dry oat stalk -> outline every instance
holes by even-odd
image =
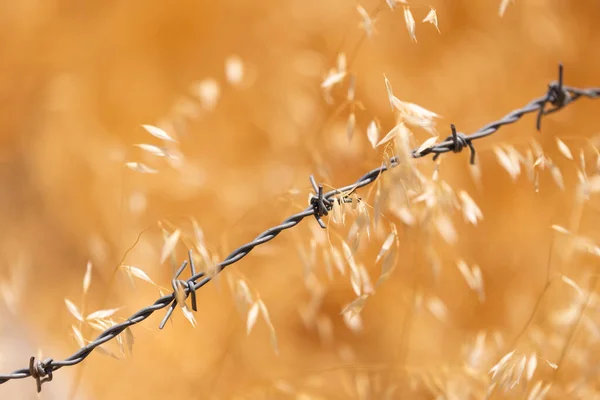
[[[379,127],[376,121],[372,120],[369,124],[367,128],[367,136],[370,143],[373,148],[376,148],[378,145],[378,141],[380,132],[379,131]]]
[[[459,197],[462,202],[462,209],[465,220],[476,226],[478,221],[483,219],[483,215],[481,211],[477,205],[471,197],[466,192],[461,190],[459,193]]]
[[[177,229],[166,238],[161,251],[160,262],[161,264],[173,253],[181,235],[181,230]]]
[[[415,35],[416,24],[414,18],[410,9],[408,6],[404,6],[404,14],[405,24],[412,40],[416,43],[417,42],[416,33]]]
[[[92,265],[91,261],[88,261],[86,267],[86,271],[83,280],[83,291],[84,295],[86,294],[90,286],[92,278]]]
[[[360,29],[364,29],[367,39],[371,37],[376,33],[374,25],[376,20],[369,16],[368,12],[361,6],[357,4],[357,10],[360,15],[362,19],[359,25]]]
[[[78,308],[74,303],[69,300],[65,298],[64,301],[68,310],[78,321],[82,322],[85,320],[84,319],[81,313]]]
[[[148,276],[144,271],[136,267],[127,265],[121,265],[120,267],[126,272],[131,281],[131,282],[133,286],[133,280],[130,278],[134,277],[140,279],[149,283],[154,286],[156,286],[156,285]]]
[[[554,138],[556,139],[557,146],[559,150],[562,154],[564,156],[568,159],[570,160],[574,160],[572,153],[568,146],[560,139],[558,137]]]
[[[157,146],[148,144],[135,144],[134,146],[139,148],[155,156],[162,157],[166,156],[166,154],[165,150]]]
[[[111,316],[121,308],[117,308],[113,309],[99,310],[91,313],[84,318],[88,321],[90,320],[103,319],[109,318]]]
[[[423,20],[422,22],[428,22],[434,25],[438,32],[439,33],[441,33],[439,29],[437,16],[436,9],[430,6],[430,10],[427,15]]]
[[[191,86],[191,93],[201,101],[203,107],[207,110],[213,110],[216,106],[221,94],[220,86],[216,79],[212,78],[208,78],[198,82],[197,82]]]
[[[335,72],[333,69],[327,76],[322,83],[321,86],[322,89],[329,89],[335,85],[343,81],[347,74],[346,71]]]
[[[143,128],[149,133],[153,136],[157,138],[166,141],[175,142],[177,141],[170,136],[162,129],[152,125],[142,125],[142,129]]]
[[[347,138],[349,142],[350,142],[353,136],[356,126],[356,116],[354,112],[351,112],[348,117],[346,131],[347,129]]]
[[[149,174],[153,174],[158,173],[158,170],[152,168],[142,163],[136,162],[126,162],[125,165],[132,170],[137,172]]]
[[[225,72],[226,78],[229,83],[233,85],[239,85],[243,81],[244,75],[244,65],[240,57],[236,55],[230,55],[225,61]]]
[[[502,18],[510,2],[514,3],[514,0],[501,0],[500,6],[499,9],[499,16]]]
[[[476,264],[471,267],[470,268],[464,260],[461,259],[457,261],[457,266],[461,274],[465,280],[470,289],[477,293],[481,302],[485,301],[485,294],[483,285],[483,281],[480,267]]]
[[[509,174],[514,182],[519,175],[521,171],[520,167],[519,160],[511,157],[509,153],[498,147],[494,147],[494,152],[500,164]]]

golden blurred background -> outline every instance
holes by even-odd
[[[360,3],[370,13],[378,9],[375,35],[365,39],[354,1],[112,1],[92,3],[63,0],[5,2],[0,15],[0,91],[4,100],[0,112],[0,218],[2,222],[0,270],[4,301],[0,303],[0,373],[26,367],[31,355],[62,359],[78,349],[70,326],[76,322],[65,306],[64,298],[82,304],[82,279],[89,259],[94,269],[85,311],[122,307],[116,315],[122,319],[158,298],[157,289],[138,280],[134,290],[121,272],[110,278],[120,262],[140,268],[161,286],[170,288],[171,266],[158,262],[163,241],[157,222],[166,220],[190,234],[190,216],[198,220],[208,246],[218,259],[307,205],[310,173],[329,187],[345,186],[381,163],[382,151],[370,148],[365,131],[372,114],[388,130],[394,125],[382,74],[388,77],[398,98],[415,103],[444,116],[438,131],[446,137],[451,123],[468,133],[543,94],[563,61],[566,84],[581,87],[600,85],[600,37],[596,25],[600,9],[596,1],[518,0],[509,4],[503,17],[498,16],[499,1],[410,2],[416,21],[417,44],[411,41],[401,11],[373,1]],[[409,230],[400,235],[400,258],[393,275],[369,299],[362,314],[362,330],[348,327],[339,311],[355,297],[346,276],[325,283],[315,326],[301,312],[310,300],[297,247],[306,247],[318,224],[311,218],[253,252],[198,292],[197,328],[191,327],[178,310],[163,331],[157,328],[164,310],[133,328],[133,353],[118,361],[96,351],[78,366],[60,369],[42,391],[42,399],[400,398],[404,399],[469,398],[461,389],[483,382],[460,371],[465,349],[485,330],[488,346],[500,340],[508,347],[528,320],[545,285],[549,254],[558,254],[552,267],[579,283],[595,265],[593,260],[570,261],[553,242],[552,224],[573,227],[576,169],[556,151],[555,137],[591,138],[597,130],[598,103],[584,100],[544,119],[540,134],[532,116],[476,144],[483,183],[478,189],[468,173],[468,154],[444,155],[440,176],[456,188],[470,192],[485,216],[475,228],[457,216],[458,244],[440,247],[441,273],[433,280],[421,248],[423,237]],[[534,136],[563,170],[566,190],[561,192],[548,174],[542,176],[538,193],[524,175],[514,183],[495,158],[491,145],[504,142],[518,146]],[[327,105],[320,84],[342,51],[357,77],[356,95],[367,111],[357,114],[357,130],[350,144],[346,137],[347,110],[335,113],[343,98]],[[246,336],[246,320],[237,313],[226,275],[244,276],[265,302],[277,334],[279,355],[275,355],[263,320]],[[595,388],[598,381],[567,362],[555,377],[549,363],[539,362],[537,374],[546,383],[555,378],[549,398],[596,398],[568,394],[568,383],[581,378]],[[176,167],[133,146],[140,143],[158,143],[140,125],[159,125],[178,138]],[[410,310],[416,286],[442,300],[448,311],[447,322]],[[481,304],[456,269],[457,257],[481,266],[487,299]],[[552,312],[568,306],[573,293],[552,285],[533,321],[544,327]],[[1,399],[37,399],[34,380],[24,379],[0,385]],[[556,363],[561,342],[534,347],[526,334],[518,342],[519,349]],[[381,267],[372,263],[382,243],[379,237],[360,254],[374,282]],[[579,231],[595,239],[598,219],[593,207],[584,209]],[[239,59],[244,70],[241,82],[228,82],[225,64]],[[143,162],[159,172],[147,175],[123,167],[125,162]],[[432,6],[437,10],[440,32],[422,20]],[[437,376],[457,376],[445,383],[446,397],[435,396]],[[597,342],[586,343],[588,361],[593,364]],[[576,155],[586,142],[577,139],[567,142]],[[417,162],[428,175],[433,165],[429,157]],[[525,398],[528,388],[503,395],[507,398]],[[568,329],[555,329],[559,338],[568,338]],[[183,260],[186,251],[180,246],[176,257]],[[86,327],[86,340],[98,334]]]

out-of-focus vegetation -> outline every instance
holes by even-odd
[[[123,307],[112,316],[116,322],[158,298],[158,289],[139,279],[132,288],[120,264],[136,267],[167,289],[173,272],[170,257],[161,266],[162,228],[194,237],[192,217],[202,229],[208,253],[217,260],[306,205],[311,173],[328,186],[344,186],[382,162],[383,148],[372,149],[366,131],[374,117],[385,135],[395,124],[384,82],[384,73],[399,99],[420,105],[442,116],[436,123],[440,137],[448,136],[450,123],[468,133],[543,94],[562,60],[569,86],[598,86],[600,61],[596,3],[524,0],[509,3],[501,19],[496,1],[414,2],[410,8],[416,22],[416,43],[407,30],[402,3],[392,12],[385,2],[360,4],[374,20],[374,34],[365,39],[365,20],[354,3],[341,1],[116,1],[96,2],[22,0],[2,6],[0,30],[0,167],[0,283],[0,366],[3,373],[24,367],[32,354],[62,358],[79,348],[71,326],[78,323],[65,307],[65,297],[84,312]],[[367,300],[358,320],[346,318],[339,311],[356,298],[348,273],[327,278],[322,259],[310,265],[320,273],[308,274],[306,259],[313,241],[346,238],[344,227],[332,226],[328,238],[312,219],[258,249],[199,291],[195,329],[178,311],[162,332],[157,329],[162,313],[133,328],[133,355],[122,356],[117,344],[106,345],[121,361],[96,352],[77,367],[61,369],[44,389],[41,398],[172,398],[436,398],[467,398],[485,393],[493,379],[487,371],[511,350],[515,373],[531,370],[535,353],[535,372],[499,398],[521,398],[551,383],[548,398],[593,398],[597,395],[598,318],[589,288],[597,275],[598,259],[573,248],[572,237],[550,227],[556,224],[596,242],[598,220],[594,195],[582,203],[577,172],[582,148],[589,177],[597,174],[594,138],[598,125],[598,103],[585,100],[544,120],[541,134],[530,117],[477,144],[481,185],[470,177],[467,153],[443,155],[439,176],[458,192],[465,189],[484,214],[475,226],[453,214],[457,240],[452,246],[417,226],[408,226],[389,205],[356,258],[376,283],[382,267],[374,262],[393,222],[399,227],[396,269]],[[564,191],[548,171],[540,175],[539,192],[523,171],[513,181],[493,151],[502,142],[524,154],[534,137],[562,174]],[[356,129],[349,143],[347,129],[350,107],[340,108],[346,93],[333,91],[329,103],[320,85],[343,52],[347,56],[348,70],[356,76]],[[278,354],[274,350],[268,327],[260,317],[248,336],[246,314],[240,314],[228,283],[242,280],[266,305],[277,336]],[[178,140],[168,145],[169,157],[156,157],[135,144],[162,144],[140,125],[160,126]],[[0,385],[1,398],[36,398],[32,379]],[[471,291],[463,275],[478,264],[485,294]],[[82,281],[89,259],[93,267],[90,289],[82,300]],[[415,165],[430,178],[434,165],[428,157]],[[145,173],[125,167],[126,162],[142,163],[158,173]],[[432,6],[437,12],[439,28],[423,21]],[[358,191],[371,208],[374,193],[367,188]],[[558,136],[570,149],[573,161],[555,143]],[[81,331],[86,340],[98,334],[87,324]],[[429,137],[423,130],[415,130],[417,144]],[[186,257],[183,243],[176,250],[177,261]]]

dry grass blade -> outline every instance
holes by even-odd
[[[445,304],[438,297],[432,296],[427,301],[426,306],[430,313],[438,319],[443,322],[447,320],[448,310]]]
[[[74,337],[79,347],[84,347],[86,344],[83,336],[79,328],[74,325],[71,326],[74,336]]]
[[[84,276],[82,286],[83,284],[83,290],[84,296],[87,292],[91,284],[92,276],[92,265],[91,261],[88,261],[86,267],[86,271]]]
[[[565,190],[565,187],[563,178],[562,173],[558,167],[554,165],[552,165],[550,170],[551,174],[552,177],[557,186],[563,191]]]
[[[354,134],[355,129],[356,125],[356,116],[354,112],[351,112],[349,116],[347,122],[346,128],[347,132],[347,138],[349,142],[350,142]]]
[[[167,134],[164,130],[155,126],[149,125],[142,125],[142,129],[143,128],[149,133],[153,136],[157,138],[165,141],[176,142],[172,137]]]
[[[83,322],[85,320],[84,319],[81,313],[76,305],[69,300],[65,298],[64,301],[69,312],[79,321]]]
[[[122,265],[121,268],[125,270],[128,275],[128,276],[137,278],[147,282],[153,285],[153,286],[157,286],[156,285],[148,276],[144,271],[136,267],[127,265]]]
[[[527,362],[526,373],[526,378],[529,382],[532,379],[534,374],[537,367],[537,357],[535,353],[533,353],[529,358]]]
[[[397,247],[393,247],[383,258],[380,276],[376,284],[376,287],[379,287],[383,282],[387,280],[394,270],[396,265],[396,261]]]
[[[162,157],[166,155],[165,151],[161,148],[160,147],[148,144],[135,144],[134,146],[138,147],[143,150],[155,156]]]
[[[96,347],[96,351],[97,349],[99,353],[117,360],[119,360],[119,357],[118,357],[111,351],[107,349],[104,345],[99,345],[101,346]]]
[[[332,254],[334,264],[342,276],[345,276],[346,271],[345,268],[345,264],[344,259],[342,255],[339,250],[335,247],[331,247],[331,256]]]
[[[201,102],[203,107],[208,110],[213,110],[216,106],[219,100],[221,93],[220,84],[213,78],[208,78],[194,84],[191,89],[192,94],[198,98]]]
[[[514,355],[515,351],[513,350],[502,357],[502,359],[495,365],[490,369],[489,373],[493,373],[492,378],[493,379],[497,374],[512,357]]]
[[[160,263],[162,264],[173,252],[179,240],[181,232],[178,228],[174,232],[167,237],[161,251]]]
[[[551,226],[553,230],[554,230],[559,233],[563,234],[567,236],[572,236],[572,234],[570,231],[563,227],[555,224]]]
[[[350,104],[354,102],[355,98],[356,90],[356,75],[352,74],[349,76],[349,80],[347,94],[346,99]]]
[[[384,78],[386,89],[386,90],[392,111],[395,109],[394,101],[394,97],[391,84],[385,74],[384,73]]]
[[[279,355],[279,350],[276,332],[274,327],[272,323],[266,306],[262,300],[258,300],[259,307],[264,320],[266,323],[270,333],[270,338],[271,344],[275,353]]]
[[[410,9],[408,6],[404,6],[404,14],[405,24],[412,40],[416,43],[417,41],[415,30],[416,28],[416,24],[414,18]]]
[[[85,320],[103,319],[107,318],[111,316],[121,308],[116,308],[114,309],[110,309],[100,310],[93,312],[86,316]]]
[[[395,232],[391,232],[387,237],[382,246],[376,258],[375,263],[379,262],[379,261],[383,256],[385,254],[388,252],[394,242],[396,238],[396,234]]]
[[[135,342],[135,338],[132,331],[130,327],[125,328],[125,343],[130,354],[132,354],[134,342]]]
[[[357,6],[356,8],[362,19],[362,20],[359,26],[365,31],[367,38],[372,37],[375,32],[374,24],[374,20],[369,16],[367,12],[362,6],[358,5]]]
[[[322,90],[323,89],[328,89],[334,86],[334,85],[343,81],[347,74],[344,70],[340,72],[330,72],[326,78],[324,80],[321,85]]]
[[[405,128],[403,123],[396,125],[378,142],[375,147],[378,147],[382,145],[387,143],[398,136],[400,132],[401,126]]]
[[[378,139],[379,139],[379,128],[376,122],[377,121],[372,120],[369,124],[367,128],[367,136],[370,143],[373,148],[376,148]]]
[[[233,85],[239,85],[243,81],[244,75],[244,65],[240,57],[235,55],[232,55],[227,58],[225,62],[225,75],[228,82]]]
[[[190,323],[193,326],[191,327],[196,327],[197,325],[193,312],[188,309],[187,305],[184,305],[181,309],[184,316]]]
[[[258,302],[254,302],[256,303],[253,303],[248,312],[247,319],[247,325],[246,332],[247,330],[247,335],[249,335],[257,320],[257,318],[259,314],[260,306]]]
[[[359,296],[351,302],[344,307],[340,313],[340,315],[347,314],[351,317],[360,314],[364,307],[367,302],[368,294],[364,294]]]
[[[474,225],[477,225],[478,220],[483,219],[483,215],[480,209],[473,199],[464,191],[459,191],[459,197],[462,202],[462,209],[465,220],[469,222]]]
[[[581,298],[584,298],[585,296],[584,292],[573,280],[568,277],[564,275],[561,275],[561,280],[565,283],[571,287],[578,293]]]
[[[184,308],[186,306],[185,302],[186,300],[186,296],[185,287],[183,283],[179,280],[178,279],[175,283],[175,296],[177,303],[178,304],[180,308]]]
[[[432,7],[430,7],[430,10],[427,15],[423,20],[422,22],[428,22],[434,25],[438,32],[439,33],[441,33],[439,29],[438,22],[437,14],[435,9]]]
[[[555,138],[556,140],[557,146],[562,155],[566,157],[566,158],[570,160],[574,160],[572,153],[568,146],[560,139],[557,137]]]
[[[142,163],[136,162],[126,162],[125,165],[130,169],[137,172],[147,174],[154,174],[158,173],[158,170],[152,168]]]
[[[502,149],[498,147],[494,147],[494,152],[500,164],[509,174],[514,182],[520,173],[520,167],[518,161],[516,162]]]
[[[502,18],[510,2],[514,2],[514,0],[501,0],[500,6],[499,9],[499,16]]]
[[[419,147],[417,151],[417,153],[422,154],[422,152],[434,146],[438,138],[437,136],[433,136],[435,137],[431,137],[424,141]]]

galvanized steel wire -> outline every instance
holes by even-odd
[[[13,380],[31,377],[35,379],[38,393],[44,383],[52,380],[54,372],[62,368],[79,364],[99,346],[114,339],[127,328],[140,323],[156,311],[169,307],[160,325],[161,330],[177,306],[176,287],[180,286],[185,298],[191,296],[192,310],[197,311],[196,291],[213,279],[202,272],[196,272],[190,250],[188,260],[183,261],[172,282],[173,292],[156,300],[153,304],[138,311],[123,322],[113,326],[103,332],[94,340],[63,360],[55,360],[51,358],[40,360],[30,357],[29,366],[0,376],[0,384]],[[447,152],[459,153],[466,147],[471,151],[470,162],[474,163],[476,154],[473,141],[492,135],[503,126],[514,123],[527,114],[537,113],[537,129],[540,130],[542,117],[557,111],[581,98],[596,99],[600,97],[600,88],[579,88],[563,85],[563,68],[560,64],[558,81],[550,83],[546,94],[531,101],[523,107],[513,110],[502,118],[486,125],[470,135],[456,131],[454,125],[450,126],[453,133],[442,142],[423,150],[412,150],[412,157],[417,158],[432,154],[434,159]],[[272,240],[283,231],[294,227],[307,217],[315,217],[321,227],[326,228],[322,218],[332,209],[334,201],[349,201],[348,193],[373,183],[380,175],[398,164],[398,157],[392,157],[385,164],[366,173],[354,183],[325,193],[322,186],[317,184],[311,175],[310,180],[315,192],[311,197],[309,206],[304,210],[287,218],[280,224],[270,228],[259,235],[255,239],[233,251],[217,267],[219,271],[239,261],[251,252],[254,248]],[[191,271],[191,277],[186,280],[178,280],[179,276],[189,264]]]

